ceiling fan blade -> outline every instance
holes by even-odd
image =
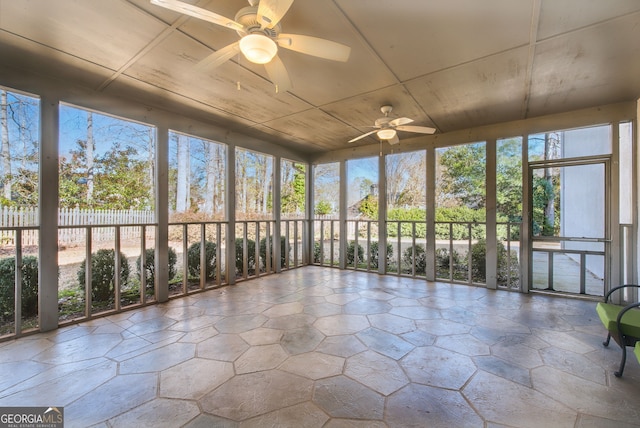
[[[390,145],[395,145],[399,143],[399,139],[396,133],[393,138],[386,140]]]
[[[292,88],[292,84],[288,73],[284,64],[277,54],[269,63],[265,64],[265,68],[268,75],[271,81],[276,87],[276,92],[280,93],[288,91]]]
[[[236,55],[240,52],[239,41],[234,43],[226,46],[216,51],[202,60],[194,67],[198,70],[202,70],[208,68],[214,68],[219,66],[230,59]]]
[[[304,35],[290,34],[280,34],[277,40],[277,42],[281,47],[302,53],[330,60],[345,62],[349,59],[351,48],[345,45],[324,39]]]
[[[397,130],[410,132],[428,134],[432,134],[436,132],[435,128],[419,126],[397,126],[396,129]]]
[[[357,137],[347,142],[351,143],[357,141],[366,137],[376,132],[377,132],[377,130],[373,130],[373,131],[368,132]]]
[[[151,0],[151,3],[174,11],[207,21],[219,25],[236,30],[244,30],[244,26],[233,20],[210,11],[184,2],[177,0]]]
[[[257,16],[258,16],[258,21],[261,25],[262,29],[268,28],[271,29],[279,22],[288,10],[293,2],[293,0],[260,0]]]
[[[390,121],[389,124],[390,125],[393,127],[397,127],[403,125],[413,122],[413,120],[409,118],[403,117],[402,117]]]

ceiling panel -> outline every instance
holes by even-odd
[[[0,75],[0,85],[21,81],[19,89],[30,92],[42,85],[28,83],[36,74],[48,77],[81,105],[99,105],[75,97],[95,91],[176,112],[181,117],[213,123],[216,129],[227,129],[315,156],[329,150],[377,144],[375,137],[367,137],[351,145],[346,142],[370,129],[383,104],[393,104],[393,117],[411,117],[416,125],[437,127],[438,134],[491,124],[640,98],[640,1],[636,0],[482,0],[425,1],[421,0],[295,0],[281,22],[284,32],[325,38],[351,46],[350,60],[341,64],[280,48],[280,54],[294,84],[290,92],[277,94],[262,65],[251,64],[240,54],[218,68],[197,71],[194,66],[209,54],[239,39],[235,31],[150,4],[149,0],[0,0]],[[245,0],[184,0],[230,18],[249,3]]]
[[[531,83],[531,99],[529,105],[529,115],[534,116],[565,111],[616,102],[631,95],[635,100],[640,91],[640,23],[637,15],[591,27],[561,38],[555,38],[537,44]]]
[[[553,1],[547,0],[542,3],[540,14],[540,21],[538,29],[538,40],[543,40],[569,31],[578,29],[631,13],[640,11],[640,1],[636,0],[618,0],[596,1],[573,0]]]
[[[406,83],[407,88],[427,114],[431,117],[438,128],[443,132],[522,118],[526,87],[525,82],[528,53],[528,48],[524,47],[469,63],[461,66],[435,73]]]
[[[349,16],[354,24],[384,61],[402,81],[528,43],[531,18],[531,1],[489,0],[482,1],[470,0],[426,1],[422,0],[367,1],[337,0],[338,4]]]
[[[9,32],[31,40],[35,43],[44,45],[95,64],[116,70],[124,64],[147,44],[149,40],[164,29],[164,25],[126,2],[97,0],[67,1],[33,0],[27,1],[13,1],[1,0],[0,5],[0,27]]]
[[[389,116],[394,118],[401,117],[407,117],[415,120],[411,125],[434,127],[433,123],[407,90],[401,85],[395,85],[324,106],[323,110],[352,127],[352,132],[345,141],[349,140],[371,130],[377,118],[384,117],[379,107],[390,104],[393,108]],[[373,135],[352,144],[357,145],[374,143],[377,139]]]
[[[311,109],[302,112],[266,123],[264,125],[283,134],[295,135],[299,138],[313,143],[316,148],[321,148],[325,150],[334,150],[346,147],[346,141],[342,138],[349,127],[326,113],[316,109]]]
[[[216,69],[199,71],[196,67],[197,60],[206,49],[180,32],[174,32],[126,71],[126,74],[140,80],[146,80],[152,85],[201,102],[215,109],[250,119],[253,123],[260,123],[309,107],[305,103],[287,93],[276,94],[274,86],[267,80],[233,63],[226,63]]]

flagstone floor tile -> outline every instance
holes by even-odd
[[[622,351],[614,344],[606,349],[601,344],[606,335],[595,314],[595,302],[536,294],[527,295],[455,284],[433,283],[418,279],[312,266],[294,269],[154,305],[0,343],[0,406],[64,406],[65,427],[117,428],[121,427],[236,428],[256,427],[333,428],[466,427],[507,428],[521,427],[622,428],[640,427],[640,365],[630,353],[623,378],[614,377]]]

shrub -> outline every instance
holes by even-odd
[[[155,283],[155,248],[145,249],[145,263],[144,268],[145,276],[145,280],[147,288],[153,288]],[[176,268],[177,256],[175,250],[169,246],[168,257],[169,270],[168,275],[168,279],[171,280],[176,276]],[[136,263],[138,278],[141,274],[141,257],[139,256]]]
[[[235,257],[236,274],[244,273],[244,260],[243,247],[244,242],[243,238],[237,238],[235,241],[236,256]],[[255,274],[255,269],[256,265],[255,260],[255,241],[248,239],[247,242],[247,270],[249,275]]]
[[[498,263],[497,270],[497,283],[506,285],[508,282],[515,283],[519,282],[519,268],[517,258],[514,256],[511,261],[512,266],[509,266],[509,262],[505,246],[501,242],[497,242],[497,259]],[[472,245],[471,250],[472,272],[472,280],[476,282],[486,282],[486,242],[483,238]]]
[[[413,260],[415,257],[415,274],[426,274],[426,254],[424,246],[422,244],[418,244],[405,249],[402,257],[403,263],[411,269],[413,265]]]
[[[355,242],[351,240],[348,244],[347,249],[347,264],[350,265],[354,265],[355,259]],[[363,261],[364,257],[364,251],[363,247],[359,244],[358,243],[357,255],[359,264]]]
[[[313,261],[315,263],[321,263],[322,243],[318,241],[314,241]]]
[[[266,237],[260,240],[259,249],[260,256],[261,260],[261,266],[266,268],[267,249],[266,246]],[[280,259],[281,264],[280,267],[285,267],[286,261],[286,244],[287,244],[285,236],[281,236],[280,243],[281,252]],[[273,241],[273,237],[271,237],[270,242],[271,244]],[[271,253],[272,258],[274,253]],[[291,250],[289,247],[289,254]],[[270,250],[273,251],[273,249]]]
[[[36,256],[24,256],[22,259],[22,300],[21,309],[23,318],[37,315],[38,311],[38,261]],[[15,257],[5,258],[0,260],[0,318],[11,318],[15,311]]]
[[[188,248],[187,255],[188,272],[190,277],[200,277],[201,265],[201,246],[200,242],[195,242]],[[217,262],[216,257],[216,250],[217,248],[215,243],[210,241],[205,241],[205,280],[215,279],[216,265]]]
[[[454,277],[457,277],[456,272],[458,271],[461,264],[461,257],[457,251],[453,250],[450,258],[450,252],[448,248],[437,248],[436,251],[435,261],[436,263],[436,276],[440,278],[449,278],[451,261],[453,261]]]
[[[376,241],[371,242],[369,250],[369,256],[370,266],[373,268],[379,268],[379,243]],[[391,244],[387,244],[386,249],[386,262],[388,267],[391,263],[393,258],[393,247]]]
[[[91,268],[92,276],[91,280],[92,294],[93,301],[108,301],[114,296],[115,278],[115,251],[112,249],[101,249],[91,255]],[[125,254],[120,252],[120,271],[119,275],[121,285],[127,284],[130,272],[130,268]],[[81,264],[77,274],[81,289],[85,290],[86,262],[86,258]]]

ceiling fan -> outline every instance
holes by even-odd
[[[407,124],[412,123],[413,119],[403,117],[395,119],[389,118],[389,114],[392,110],[392,105],[383,105],[380,109],[384,116],[384,117],[376,119],[374,126],[375,130],[363,134],[349,141],[349,143],[355,142],[372,134],[376,133],[378,138],[381,140],[387,141],[392,145],[400,143],[396,131],[402,131],[426,134],[432,134],[436,132],[435,128],[419,126],[407,126]]]
[[[305,35],[281,33],[280,21],[291,6],[294,0],[248,0],[250,5],[239,10],[233,20],[199,7],[177,0],[150,0],[153,4],[228,28],[235,30],[241,38],[240,40],[218,50],[204,59],[198,64],[198,68],[219,66],[241,52],[249,61],[258,64],[264,64],[269,78],[276,86],[276,92],[283,92],[289,90],[292,86],[289,75],[282,61],[277,54],[279,46],[296,52],[336,61],[346,62],[350,54],[350,47],[332,41]]]

